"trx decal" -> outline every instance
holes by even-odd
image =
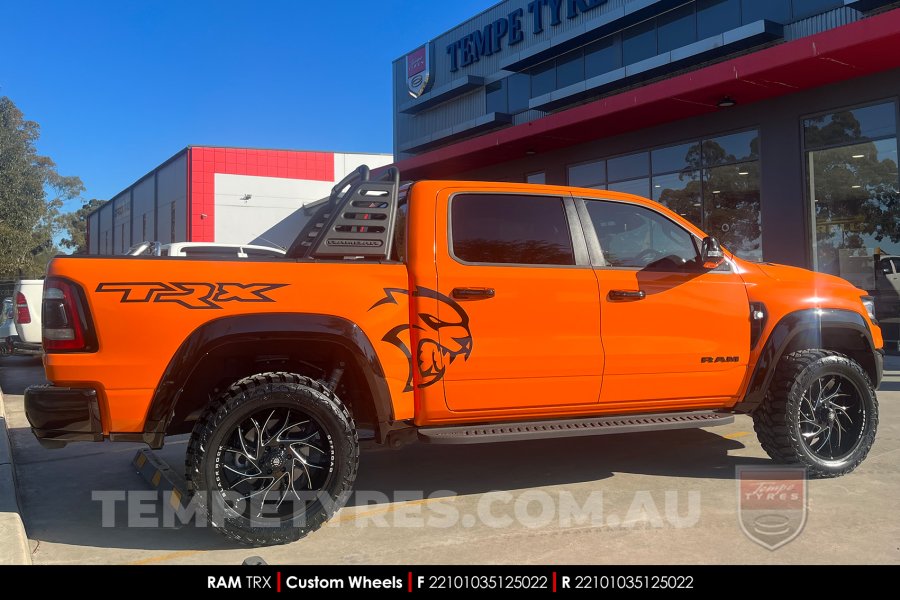
[[[95,292],[119,293],[121,303],[146,303],[151,302],[164,303],[169,302],[179,304],[189,309],[222,309],[221,303],[234,302],[276,302],[266,293],[289,285],[277,283],[248,283],[166,282],[118,282],[114,283],[99,283]]]
[[[425,388],[443,379],[447,364],[451,364],[459,355],[466,361],[472,352],[473,341],[467,313],[455,300],[434,290],[419,286],[413,293],[414,297],[430,298],[439,301],[441,317],[426,313],[417,313],[416,323],[410,324],[401,324],[388,331],[382,339],[398,348],[409,360],[409,373],[404,392],[413,391],[414,369],[417,369],[419,382],[416,387]],[[372,305],[369,310],[388,304],[398,304],[396,295],[409,295],[409,291],[401,288],[384,288],[384,296]],[[412,339],[417,339],[415,347],[415,362],[411,348]],[[440,330],[444,345],[438,340]],[[448,362],[444,364],[443,357],[448,357]]]

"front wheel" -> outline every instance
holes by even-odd
[[[804,465],[810,477],[835,477],[851,472],[864,460],[874,442],[878,421],[878,406],[876,394],[866,373],[857,362],[839,353],[821,350],[802,350],[783,357],[777,368],[773,382],[762,405],[753,413],[754,427],[762,447],[775,462]]]
[[[198,503],[205,510],[209,523],[229,538],[253,546],[280,544],[296,541],[322,526],[345,502],[356,477],[359,452],[358,438],[350,412],[331,391],[311,379],[290,373],[265,373],[246,378],[232,385],[219,400],[210,406],[195,426],[188,449],[186,463],[188,481]]]

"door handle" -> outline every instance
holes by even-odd
[[[471,300],[488,299],[496,297],[494,288],[457,287],[452,290],[452,297],[459,300]]]
[[[646,293],[642,290],[610,290],[608,296],[610,300],[626,300],[630,301],[637,300],[641,300],[646,297]]]

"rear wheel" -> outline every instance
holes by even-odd
[[[311,379],[288,373],[267,373],[246,378],[232,385],[219,401],[210,406],[194,428],[187,455],[187,477],[200,505],[205,509],[209,521],[218,531],[239,542],[257,546],[292,542],[316,530],[343,505],[356,477],[358,458],[358,435],[348,410],[330,390]]]
[[[874,441],[878,420],[878,406],[875,392],[867,375],[858,363],[839,353],[821,350],[802,350],[783,357],[777,368],[773,382],[764,402],[753,414],[754,426],[762,447],[776,462],[804,465],[811,477],[832,477],[850,473],[865,459]]]

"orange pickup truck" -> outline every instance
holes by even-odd
[[[841,279],[792,267],[742,261],[675,213],[650,200],[614,192],[542,185],[449,181],[401,182],[394,168],[375,178],[363,166],[334,188],[283,258],[199,259],[152,256],[54,258],[43,291],[43,335],[46,375],[53,385],[28,388],[25,408],[35,435],[48,447],[79,440],[142,441],[158,449],[167,435],[192,432],[186,460],[188,483],[218,529],[235,540],[256,545],[290,542],[318,528],[339,508],[356,478],[360,436],[392,447],[411,441],[458,444],[711,426],[731,422],[735,413],[751,413],[762,447],[777,462],[804,465],[811,476],[837,476],[855,469],[873,445],[878,416],[875,390],[882,376],[882,338],[866,293]]]

